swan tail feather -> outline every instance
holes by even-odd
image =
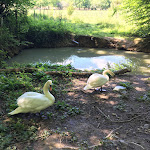
[[[87,90],[91,88],[89,85],[86,85],[84,88],[84,90]]]
[[[16,108],[16,109],[9,113],[8,114],[10,115],[14,115],[22,112],[21,108],[20,107]]]

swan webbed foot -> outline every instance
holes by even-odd
[[[106,92],[106,90],[101,87],[102,88],[96,88],[95,91]]]
[[[100,87],[100,92],[106,92],[106,90],[101,88]]]

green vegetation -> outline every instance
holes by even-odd
[[[150,91],[148,91],[148,92],[138,98],[137,101],[142,102],[148,102],[149,104],[150,100]]]
[[[4,124],[1,120],[0,122],[1,126],[0,124],[0,138],[1,136],[0,140],[1,146],[0,144],[0,149],[5,149],[6,147],[11,149],[12,147],[10,146],[17,142],[22,142],[35,139],[36,138],[36,134],[37,128],[36,126],[31,126],[33,125],[30,126],[22,122],[24,121],[20,118],[16,118],[18,119],[12,119],[9,121],[5,123]]]
[[[70,17],[73,13],[74,11],[74,8],[72,4],[70,4],[70,5],[67,9],[67,13]]]
[[[126,15],[128,20],[131,22],[136,24],[137,28],[136,33],[137,31],[138,35],[146,37],[147,36],[149,36],[150,32],[150,23],[149,25],[150,19],[150,1],[148,0],[143,0],[145,1],[139,0],[123,0],[122,6],[123,10],[124,11]]]
[[[120,82],[119,85],[122,86],[126,87],[128,89],[133,89],[132,83],[128,82]]]
[[[120,101],[118,104],[113,107],[113,108],[118,110],[122,112],[128,111],[126,110],[127,106],[123,101]]]
[[[38,136],[37,134],[38,128],[39,127],[37,119],[40,118],[43,120],[57,119],[58,120],[63,121],[69,117],[69,116],[73,116],[77,115],[81,113],[81,111],[77,106],[73,106],[65,101],[64,101],[62,97],[67,92],[64,92],[65,87],[64,87],[64,83],[69,86],[70,80],[72,78],[67,78],[67,80],[64,79],[62,80],[61,77],[52,76],[44,74],[44,72],[42,71],[51,70],[55,71],[60,70],[64,71],[75,70],[69,65],[65,66],[61,66],[55,65],[53,66],[45,64],[36,64],[35,66],[31,66],[42,70],[40,72],[35,70],[32,74],[30,73],[21,72],[13,73],[4,73],[4,72],[0,74],[0,89],[1,108],[6,111],[5,112],[1,112],[0,115],[0,144],[1,142],[0,149],[12,148],[10,147],[17,143],[28,141],[37,140]],[[53,81],[53,89],[52,94],[55,95],[56,101],[53,107],[53,108],[43,111],[42,110],[40,114],[24,114],[18,115],[14,117],[13,116],[6,121],[3,121],[8,118],[7,113],[13,110],[17,107],[16,101],[18,97],[27,91],[34,91],[42,93],[42,88],[44,84],[48,79],[52,79]],[[63,87],[61,87],[61,82],[62,81],[63,81],[62,85]]]
[[[48,17],[44,15],[42,16],[36,15],[36,18],[30,17],[28,33],[27,31],[26,35],[26,39],[34,44],[35,47],[56,47],[58,43],[62,41],[62,39],[64,39],[68,37],[69,35],[69,33],[63,24],[59,21],[55,20],[52,18],[48,18]]]
[[[0,67],[5,68],[7,66],[5,60],[7,57],[6,53],[7,54],[8,53],[3,50],[0,50]]]
[[[36,10],[34,11],[32,10],[29,11],[29,16],[34,13],[35,13],[34,16],[36,22],[36,16],[42,16],[40,17],[48,20],[46,21],[50,23],[49,19],[50,20],[52,20],[51,22],[52,25],[53,23],[52,16],[54,18],[55,26],[56,30],[57,28],[57,24],[61,24],[63,28],[71,33],[78,35],[87,35],[99,37],[122,37],[132,35],[132,27],[134,27],[130,25],[130,27],[128,24],[121,15],[120,13],[117,14],[112,16],[113,12],[112,10],[106,10],[96,11],[88,10],[84,11],[78,10],[74,10],[73,14],[72,15],[68,15],[67,12],[67,10],[40,10],[42,11]],[[49,17],[45,18],[45,16],[46,15]],[[44,17],[43,16],[43,14],[45,14]],[[34,18],[33,21],[34,23]]]
[[[74,1],[64,0],[68,4],[64,7],[60,0],[42,0],[38,1],[32,0],[4,0],[0,2],[0,68],[6,68],[7,66],[4,60],[16,49],[23,48],[32,43],[36,47],[54,47],[68,39],[69,39],[71,34],[80,35],[87,35],[99,37],[115,37],[138,36],[149,36],[150,27],[149,24],[150,13],[149,12],[150,4],[149,0],[142,1],[140,0],[124,0],[123,3],[119,0],[103,0],[99,1],[95,0],[76,0]],[[70,137],[70,142],[77,142],[77,137],[74,132],[68,131],[68,135],[57,128],[53,131],[44,129],[40,136],[38,132],[41,126],[39,122],[43,120],[48,123],[54,119],[59,120],[59,122],[65,121],[67,118],[78,115],[83,112],[77,106],[73,106],[70,102],[64,100],[64,94],[66,94],[66,90],[71,84],[72,74],[67,74],[70,72],[77,71],[70,65],[65,66],[59,65],[51,65],[38,63],[33,66],[29,64],[24,67],[34,67],[39,69],[42,71],[35,71],[32,73],[21,72],[13,73],[0,72],[0,98],[1,102],[0,123],[0,149],[17,149],[16,143],[28,143],[40,139],[44,139],[51,134],[56,133],[62,135],[62,137]],[[17,107],[16,99],[26,91],[34,91],[42,93],[42,88],[44,84],[48,79],[52,79],[54,84],[52,94],[55,95],[56,101],[52,108],[45,110],[38,114],[20,114],[11,117],[6,114]],[[56,76],[46,75],[43,71],[65,71],[61,77]],[[150,92],[148,92],[137,99],[137,101],[144,102],[149,102],[150,98]],[[117,104],[114,108],[120,111],[126,112],[126,104],[122,102]],[[119,84],[129,89],[133,89],[132,84],[128,82],[123,82]],[[100,143],[106,147],[112,142],[106,139]],[[122,12],[121,7],[129,17],[124,19]],[[83,141],[80,146],[87,147],[87,142]],[[27,145],[23,149],[30,149]],[[33,9],[34,6],[42,9]],[[51,6],[56,7],[54,11]],[[120,66],[124,68],[124,65]],[[68,78],[63,78],[64,76]]]
[[[28,41],[33,43],[35,47],[52,47],[59,46],[64,40],[70,39],[70,34],[83,35],[87,35],[99,37],[117,37],[140,36],[149,36],[149,12],[150,2],[147,0],[146,1],[136,0],[133,1],[127,0],[122,1],[114,0],[97,1],[93,0],[92,1],[86,0],[72,0],[70,1],[66,0],[63,2],[59,0],[54,0],[48,1],[42,0],[38,1],[32,0],[16,0],[12,1],[6,0],[1,2],[0,11],[1,12],[0,19],[0,44],[0,49],[4,51],[9,52],[8,55],[15,49],[25,47],[29,45]],[[128,18],[125,16],[127,14]],[[122,13],[125,12],[125,15]],[[55,7],[55,9],[52,8]]]
[[[93,10],[102,9],[109,9],[107,8],[111,7],[111,5],[112,3],[116,5],[116,4],[120,3],[120,0],[103,0],[99,1],[95,0],[63,0],[65,1],[57,0],[36,0],[38,1],[33,0],[35,5],[38,7],[48,7],[46,6],[52,7],[56,7],[60,9],[62,9],[70,4],[74,6],[74,7],[80,9],[78,10],[83,9],[89,9]]]

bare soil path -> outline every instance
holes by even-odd
[[[40,121],[41,127],[39,130],[39,135],[43,134],[46,129],[50,134],[40,139],[33,143],[28,145],[35,150],[46,150],[53,149],[51,150],[63,149],[67,150],[72,149],[86,149],[93,150],[91,149],[104,150],[144,150],[142,149],[149,150],[150,148],[150,98],[147,92],[150,92],[150,83],[146,82],[149,76],[124,74],[116,77],[116,78],[111,80],[103,87],[108,91],[104,92],[96,92],[93,90],[83,91],[83,87],[84,87],[88,78],[73,78],[70,86],[65,89],[67,92],[62,99],[66,101],[70,105],[79,107],[82,112],[78,115],[66,118],[64,121],[57,120],[54,119],[50,121]],[[127,90],[123,92],[116,92],[112,89],[121,82],[130,82],[133,88]],[[143,99],[144,96],[148,98]]]

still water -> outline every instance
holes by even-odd
[[[32,49],[28,49],[22,50],[22,52],[18,55],[9,60],[8,61],[9,64],[16,63],[24,64],[31,63],[33,64],[38,62],[42,63],[55,64],[60,64],[65,65],[70,64],[77,69],[86,70],[84,69],[90,70],[101,69],[105,67],[106,68],[109,66],[113,66],[116,64],[120,65],[123,63],[132,65],[134,74],[143,74],[150,75],[150,55],[147,53],[137,52],[123,51],[110,49],[106,49],[86,48],[70,47],[67,47],[63,48],[48,48]]]

